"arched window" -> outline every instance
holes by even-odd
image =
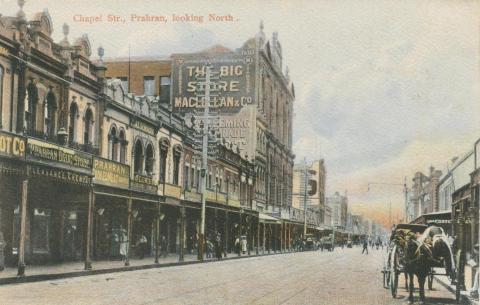
[[[36,86],[33,82],[31,79],[27,87],[24,103],[25,107],[24,127],[26,132],[29,134],[33,134],[35,128],[36,122],[36,107],[38,100],[38,90]]]
[[[84,139],[84,144],[91,144],[92,140],[92,134],[93,118],[93,114],[91,109],[87,109],[86,111],[84,120],[85,120]]]
[[[173,148],[173,184],[178,185],[180,181],[179,182],[180,168],[180,161],[183,150],[181,146],[177,144]]]
[[[159,158],[160,156],[159,181],[162,183],[166,182],[166,161],[169,149],[170,141],[166,138],[161,138],[159,144],[159,154],[160,152]]]
[[[114,161],[117,161],[117,157],[118,145],[119,140],[117,136],[117,130],[115,126],[112,126],[109,133],[108,138],[109,153],[108,158]]]
[[[145,160],[145,170],[148,175],[150,175],[153,173],[154,167],[154,153],[152,144],[148,144],[146,149]]]
[[[52,138],[55,136],[55,116],[57,107],[56,104],[56,100],[55,96],[51,90],[50,88],[50,90],[45,97],[44,106],[44,132],[47,137]]]
[[[128,142],[126,139],[125,132],[123,129],[121,129],[119,134],[120,148],[120,162],[122,163],[126,163],[126,154]]]
[[[140,174],[144,173],[143,172],[143,163],[144,157],[143,148],[142,144],[140,140],[138,140],[135,142],[134,153],[134,172]]]
[[[70,107],[69,118],[69,143],[73,143],[77,141],[76,135],[77,129],[78,111],[78,107],[76,103],[77,102],[72,102]]]

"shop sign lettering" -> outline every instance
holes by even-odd
[[[154,179],[152,179],[152,177],[135,174],[133,180],[132,178],[131,183],[130,185],[132,189],[135,189],[152,193],[156,193],[157,191],[157,186],[155,183]]]
[[[134,128],[144,132],[150,135],[155,136],[155,129],[152,127],[148,125],[141,121],[140,121],[137,120],[132,123],[132,127],[134,127]]]
[[[43,166],[28,165],[28,174],[31,176],[37,176],[48,177],[57,179],[72,183],[75,183],[87,185],[90,183],[90,178],[86,175],[80,174],[65,170],[56,168],[42,167]]]
[[[25,157],[25,139],[21,137],[11,134],[0,132],[0,155],[3,156],[13,157],[17,158],[21,158]]]
[[[234,113],[246,106],[255,104],[254,96],[255,90],[255,67],[253,56],[244,52],[228,52],[216,54],[208,58],[212,73],[212,79],[209,87],[211,95],[208,106],[213,109],[226,113]],[[204,95],[206,87],[205,76],[206,78],[206,63],[205,54],[196,54],[180,55],[173,55],[172,72],[172,79],[173,93],[172,95],[174,110],[180,112],[191,112],[205,107],[206,103]]]
[[[95,157],[93,160],[93,167],[94,183],[107,185],[128,188],[129,186],[129,179],[130,167],[124,164],[108,160]]]
[[[90,156],[73,150],[52,144],[33,139],[28,139],[27,146],[27,154],[29,158],[50,161],[61,163],[70,166],[86,169],[91,169],[92,165],[92,160]]]

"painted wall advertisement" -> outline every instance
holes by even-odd
[[[204,122],[203,115],[205,104],[205,76],[207,62],[210,66],[212,73],[210,88],[209,119],[209,124],[221,138],[226,140],[236,151],[237,147],[243,156],[254,157],[256,109],[255,92],[255,51],[251,49],[241,49],[235,52],[215,53],[200,53],[184,55],[172,55],[172,104],[176,112],[185,114],[187,125],[191,126],[191,117],[195,116],[195,122],[197,129]]]
[[[208,53],[200,53],[184,55],[177,54],[172,56],[172,84],[173,88],[172,95],[172,104],[176,112],[189,112],[204,109],[205,103],[205,81],[206,67],[207,63],[210,65],[212,73],[210,88],[211,96],[209,106],[210,110],[225,113],[239,112],[243,107],[250,105],[255,104],[255,63],[254,59],[255,51],[252,49],[243,49],[237,52],[214,53],[214,57]]]

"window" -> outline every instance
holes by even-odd
[[[160,182],[164,183],[166,178],[166,162],[168,151],[168,147],[161,146],[160,151],[160,161],[159,178]]]
[[[142,144],[140,140],[137,140],[135,144],[134,157],[134,172],[138,174],[141,174],[143,171],[143,160],[144,158],[143,153],[143,149]]]
[[[0,68],[0,101],[2,101],[3,95],[3,83],[4,69],[1,65]],[[0,114],[2,111],[1,106],[0,108]],[[0,124],[1,126],[1,121]]]
[[[155,81],[154,77],[152,76],[144,76],[143,83],[144,81],[144,95],[148,96],[152,96],[156,94]]]
[[[45,99],[44,106],[44,134],[51,138],[55,136],[55,118],[56,104],[56,100],[54,95],[52,91],[49,91]]]
[[[171,81],[170,76],[161,76],[160,79],[160,102],[163,103],[169,103],[170,101],[170,91]]]
[[[191,188],[194,188],[195,186],[195,170],[192,165],[191,172]]]
[[[180,158],[180,154],[176,152],[174,152],[173,161],[173,184],[178,185],[179,183],[179,174]]]
[[[38,90],[36,86],[32,79],[27,87],[24,103],[25,103],[25,117],[24,128],[27,133],[32,134],[35,128],[36,122],[36,109],[38,98]]]
[[[199,166],[197,164],[196,177],[196,188],[199,189],[200,183],[200,177],[201,171]]]
[[[184,187],[187,191],[188,190],[190,185],[189,183],[189,179],[190,169],[188,165],[185,165],[184,170]]]
[[[86,113],[85,114],[85,120],[84,139],[84,144],[91,144],[92,138],[92,132],[93,118],[93,114],[91,110],[92,109],[87,109]]]
[[[69,143],[77,142],[76,141],[76,130],[78,114],[78,108],[76,103],[74,102],[72,102],[70,107],[69,120]]]
[[[114,161],[117,161],[118,141],[119,142],[117,135],[117,130],[115,126],[113,126],[110,131],[109,135],[108,136],[109,154],[108,158]]]
[[[119,77],[119,78],[121,82],[121,86],[122,86],[124,91],[126,92],[124,93],[128,93],[129,91],[129,84],[128,77]]]
[[[120,162],[122,163],[126,163],[126,153],[128,142],[125,137],[125,133],[123,129],[122,130],[121,128],[119,137],[120,145]]]
[[[154,153],[152,144],[148,144],[147,146],[145,160],[145,170],[148,175],[152,175],[152,174],[154,170]]]

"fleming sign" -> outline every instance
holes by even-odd
[[[181,112],[190,112],[194,110],[203,109],[205,105],[205,99],[203,96],[205,92],[205,83],[206,63],[209,62],[213,76],[210,88],[211,96],[209,106],[212,110],[217,110],[221,112],[237,112],[244,107],[250,105],[255,104],[255,79],[254,50],[246,49],[239,52],[230,52],[206,55],[201,53],[184,55],[173,55],[172,72],[173,89],[172,94],[173,105],[175,110]]]
[[[19,136],[14,135],[8,133],[0,132],[0,156],[4,156],[18,158],[25,158],[25,152],[26,148],[25,139]]]

